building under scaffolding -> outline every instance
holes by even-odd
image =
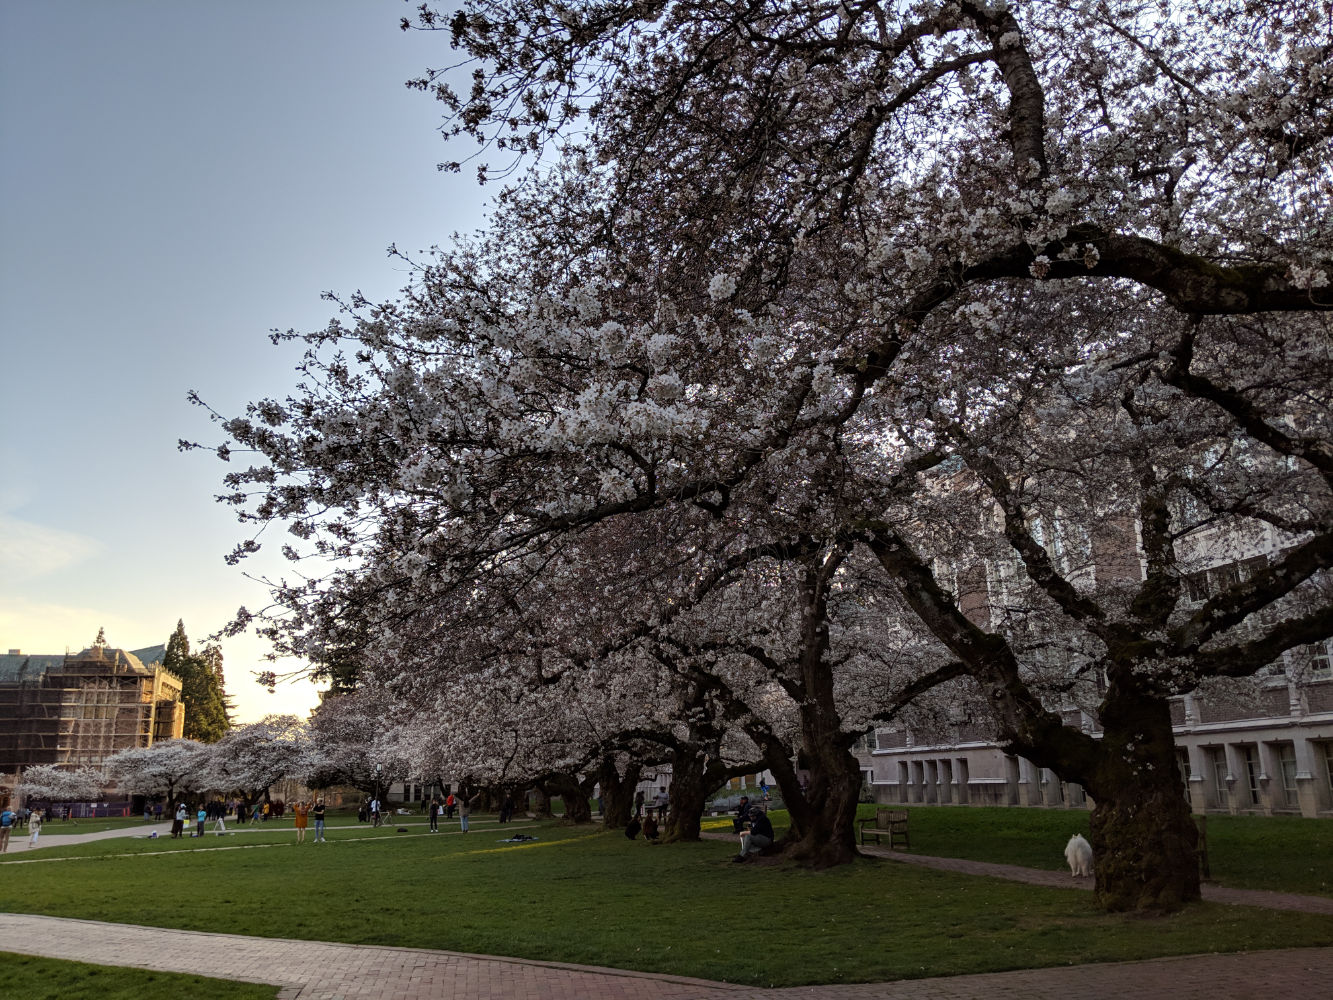
[[[182,737],[184,721],[181,680],[160,665],[164,647],[160,646],[130,652],[98,643],[73,656],[32,656],[13,649],[0,658],[0,785],[14,781],[21,769],[40,764],[99,768],[107,757],[127,748],[149,746],[156,740]]]

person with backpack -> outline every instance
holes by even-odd
[[[17,819],[17,814],[6,805],[0,812],[0,853],[7,852],[12,831]]]

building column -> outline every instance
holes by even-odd
[[[1308,739],[1297,736],[1294,740],[1296,763],[1296,780],[1298,804],[1302,817],[1317,818],[1321,803],[1321,791],[1327,793],[1328,787],[1319,781],[1319,768],[1317,759],[1316,746]]]
[[[916,804],[923,802],[924,770],[921,761],[910,761],[909,766],[911,773],[911,779],[908,786],[908,802]]]
[[[1187,746],[1185,748],[1189,762],[1189,777],[1186,784],[1187,795],[1192,813],[1203,815],[1207,812],[1207,795],[1205,779],[1205,773],[1208,766],[1208,760],[1201,747]]]
[[[1039,771],[1031,761],[1019,756],[1019,804],[1025,806],[1037,806],[1042,804]]]
[[[957,797],[956,801],[960,804],[966,804],[970,803],[969,788],[970,777],[968,760],[965,756],[955,759],[953,770],[955,784],[957,789]]]
[[[1280,761],[1273,744],[1261,742],[1257,746],[1257,755],[1260,767],[1259,783],[1260,787],[1260,803],[1265,815],[1272,815],[1275,810],[1279,810],[1287,807],[1285,791],[1282,782]]]
[[[1018,757],[1011,755],[1006,755],[1005,759],[1006,781],[1006,805],[1020,805],[1022,796],[1021,787],[1021,768]]]
[[[1239,814],[1242,805],[1249,806],[1248,776],[1246,772],[1243,754],[1235,744],[1223,744],[1223,750],[1227,764],[1226,795],[1228,811],[1233,815]]]

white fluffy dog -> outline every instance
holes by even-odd
[[[1065,856],[1074,877],[1087,877],[1091,875],[1093,856],[1090,844],[1084,837],[1076,833],[1070,839],[1065,850]]]

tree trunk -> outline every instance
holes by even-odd
[[[1109,911],[1172,911],[1200,898],[1197,835],[1178,768],[1167,700],[1113,686],[1102,706],[1104,760],[1088,789],[1096,800],[1091,822],[1096,897],[1100,906]]]
[[[802,757],[808,768],[808,778],[804,794],[797,787],[795,796],[804,802],[800,823],[793,822],[783,845],[798,864],[818,869],[848,863],[858,856],[855,834],[855,819],[862,778],[858,762],[844,744],[843,733],[832,734],[834,738],[816,742],[808,729],[805,734]],[[791,803],[787,788],[782,786],[784,801]]]
[[[664,842],[699,841],[702,813],[710,787],[706,779],[705,752],[695,744],[686,744],[673,751],[671,756],[672,776],[669,792],[669,803],[667,820],[662,832]]]
[[[784,843],[793,859],[806,867],[823,868],[848,863],[858,856],[855,834],[855,818],[862,779],[858,761],[850,752],[853,736],[844,732],[835,701],[833,671],[827,660],[828,640],[826,592],[823,585],[811,586],[800,660],[801,676],[806,696],[800,707],[802,748],[800,756],[808,768],[808,782],[800,807],[790,813],[794,819]],[[824,567],[831,573],[837,563],[831,559]],[[782,785],[786,802],[787,788]]]
[[[532,811],[537,819],[548,819],[553,818],[550,795],[543,784],[535,785],[532,791]]]
[[[567,821],[578,824],[592,823],[591,809],[587,795],[575,775],[561,775],[551,777],[547,783],[548,789],[557,793],[562,797],[564,808],[563,818]]]
[[[617,770],[614,756],[607,756],[603,760],[598,773],[602,804],[602,825],[605,830],[623,830],[629,823],[633,808],[633,794],[643,767],[638,761],[630,761],[622,778]]]

